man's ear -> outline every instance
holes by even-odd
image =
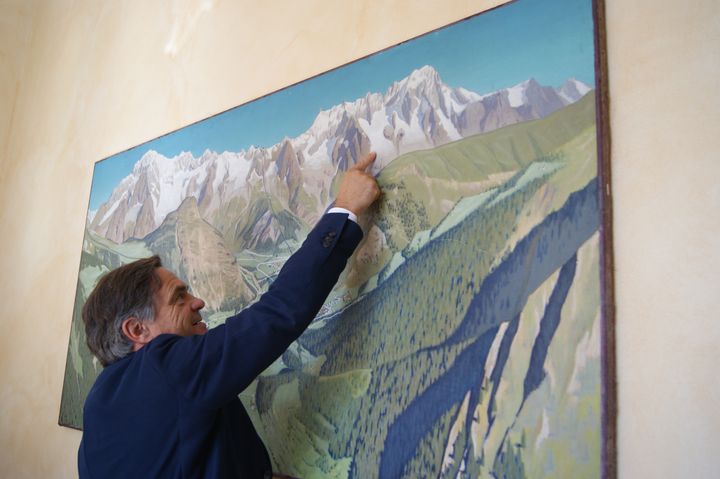
[[[152,338],[147,324],[136,317],[132,316],[123,321],[121,328],[123,333],[134,345],[133,351],[136,351],[149,342]]]

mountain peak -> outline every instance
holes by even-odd
[[[432,66],[426,65],[418,69],[412,71],[408,76],[401,80],[394,82],[388,90],[386,94],[386,98],[390,98],[399,93],[406,93],[410,91],[422,90],[424,86],[431,86],[441,83],[440,75]]]
[[[534,77],[530,77],[529,79],[522,83],[527,87],[542,87],[542,86]]]
[[[138,173],[142,170],[148,167],[157,161],[162,155],[155,150],[150,149],[136,162],[133,168],[133,173]]]
[[[437,71],[431,66],[427,65],[415,70],[404,80],[407,87],[412,89],[423,84],[432,84],[440,82],[440,77]]]
[[[557,89],[558,93],[562,98],[571,103],[577,101],[590,91],[592,87],[572,77],[565,81],[561,87]]]
[[[146,152],[135,164],[133,168],[133,174],[137,175],[153,167],[163,171],[169,170],[176,171],[188,170],[197,167],[198,161],[190,151],[183,151],[172,157],[168,157],[152,149]],[[203,156],[208,155],[216,155],[216,153],[210,150],[206,150]]]
[[[411,78],[415,76],[420,76],[428,78],[438,77],[438,73],[436,69],[429,65],[425,65],[420,68],[413,71],[409,76]]]

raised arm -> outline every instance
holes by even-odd
[[[316,315],[344,269],[347,261],[362,238],[361,228],[344,213],[330,213],[323,216],[296,253],[290,257],[269,289],[256,303],[230,318],[222,325],[201,336],[184,337],[172,336],[160,337],[149,345],[149,352],[157,361],[159,366],[179,388],[185,396],[209,407],[216,407],[237,395],[260,373],[282,354],[293,341],[299,337]],[[365,172],[375,159],[375,154],[370,154],[346,172],[341,182],[335,205],[360,216],[379,196],[380,191],[373,177]]]

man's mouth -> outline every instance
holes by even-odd
[[[207,324],[202,320],[204,319],[200,318],[196,320],[193,320],[192,326],[195,327],[202,328],[204,332],[208,330]]]

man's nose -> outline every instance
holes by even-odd
[[[198,311],[204,308],[205,307],[205,303],[202,299],[195,297],[194,298],[192,304],[192,309],[196,311]]]

